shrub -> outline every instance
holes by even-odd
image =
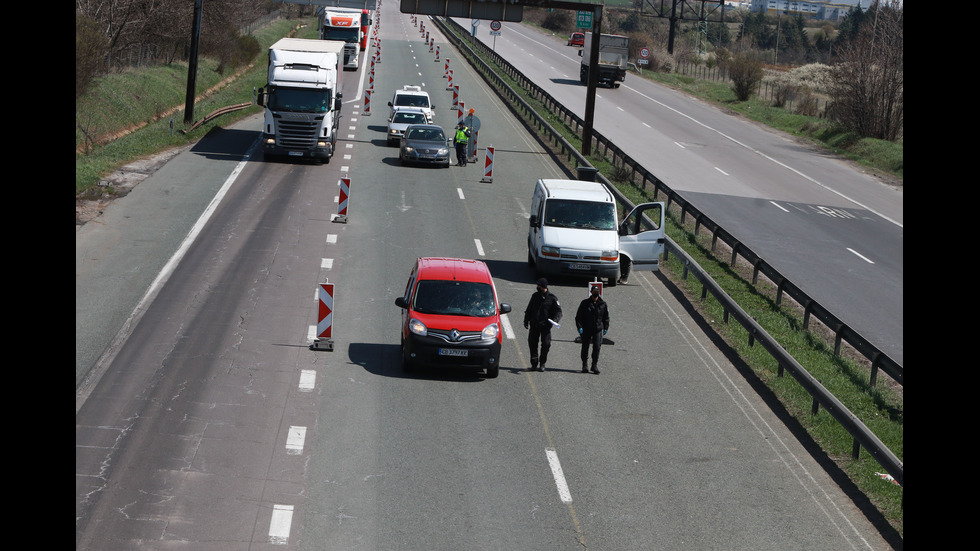
[[[729,75],[732,80],[732,88],[738,101],[747,101],[762,81],[764,75],[762,63],[754,59],[743,53],[738,53],[733,58],[729,64]]]

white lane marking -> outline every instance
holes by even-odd
[[[301,455],[304,447],[305,439],[307,428],[300,426],[290,426],[290,427],[287,433],[286,450],[288,455]]]
[[[465,199],[464,193],[462,189],[461,188],[457,188],[457,192],[460,199]]]
[[[302,370],[298,387],[301,392],[308,392],[315,389],[316,371],[314,370]]]
[[[323,258],[321,261],[321,268],[324,269],[332,269],[333,259],[329,258]]]
[[[785,208],[780,205],[774,201],[770,201],[771,204],[784,211],[785,212],[789,212],[788,209]]]
[[[474,239],[475,245],[479,256],[485,256],[484,250],[483,250],[481,241],[478,239]]]
[[[331,244],[335,244],[337,241],[337,234],[328,234],[326,237],[326,243]]]
[[[875,264],[874,262],[854,250],[850,248],[847,248],[848,251],[862,259],[871,264]]]
[[[726,176],[729,176],[729,174],[717,167],[714,167],[716,171],[717,171],[721,173]]]
[[[293,506],[289,505],[274,504],[272,516],[270,523],[269,538],[270,543],[280,545],[284,545],[288,543],[291,522],[293,511]]]
[[[515,339],[515,334],[510,323],[509,322],[509,318],[507,314],[503,314],[501,317],[501,323],[504,334],[506,338],[511,339]]]
[[[564,477],[560,463],[558,459],[556,451],[552,448],[547,448],[546,453],[551,470],[554,477],[560,498],[562,502],[567,503],[573,502],[572,501],[571,495]]]

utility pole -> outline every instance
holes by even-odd
[[[189,64],[187,86],[185,102],[185,110],[184,123],[188,124],[193,122],[194,114],[194,106],[199,43],[200,39],[203,0],[195,0],[194,14],[192,27],[191,46],[189,57]]]
[[[582,140],[582,155],[587,156],[591,154],[595,103],[595,95],[598,82],[598,61],[601,32],[602,6],[598,4],[593,6],[593,22],[590,48],[589,73],[588,77],[585,112]]]

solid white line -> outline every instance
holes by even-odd
[[[785,212],[789,212],[788,210],[777,203],[773,201],[770,201],[771,204],[784,211]]]
[[[270,543],[280,545],[288,543],[289,534],[293,510],[293,506],[276,504],[273,508],[272,518],[270,524],[269,537]]]
[[[715,169],[716,170],[724,175],[729,176],[729,174],[717,167],[714,167]]]
[[[562,502],[567,503],[573,502],[563,474],[561,466],[554,448],[546,448],[546,455],[555,480],[560,498]]]
[[[851,248],[847,248],[847,250],[862,259],[871,264],[875,264],[874,262],[852,249]]]
[[[76,393],[76,414],[84,403],[91,391],[101,378],[122,344],[141,318],[147,307],[167,280],[216,210],[218,206],[246,165],[261,140],[257,139],[249,148],[244,157],[235,167],[174,254],[161,270],[108,348],[106,353],[96,362],[86,379]]]

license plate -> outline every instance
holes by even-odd
[[[588,264],[579,264],[573,263],[568,265],[569,269],[574,270],[590,270],[591,266]]]
[[[289,151],[288,154],[290,156],[303,156],[303,152],[291,151]]]
[[[439,348],[438,354],[442,356],[451,356],[464,357],[468,356],[468,349],[451,349]]]

